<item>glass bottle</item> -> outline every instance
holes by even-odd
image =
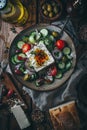
[[[21,26],[23,25],[27,22],[29,15],[29,14],[26,8],[21,2],[20,0],[13,0],[15,1],[9,0],[0,0],[0,15],[1,19],[9,23],[13,24],[17,26]]]

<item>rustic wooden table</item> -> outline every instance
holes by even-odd
[[[50,23],[50,21],[45,20],[41,15],[41,14],[37,12],[40,12],[40,7],[39,7],[41,3],[38,3],[41,1],[36,0],[32,0],[29,6],[29,9],[31,13],[30,14],[28,24],[27,22],[26,26],[20,27],[13,27],[15,26],[4,22],[0,20],[0,63],[6,55],[5,56],[4,50],[5,52],[5,47],[9,48],[13,39],[14,39],[16,35],[26,28],[39,23],[42,23],[43,20],[43,23]],[[36,108],[35,104],[33,104],[32,100],[27,93],[26,96],[24,92],[22,89],[22,85],[18,82],[17,81],[14,77],[13,75],[11,80],[10,78],[10,80],[14,81],[9,85],[16,87],[16,90],[22,98],[26,105],[28,109],[28,114],[30,114],[32,110],[34,110]],[[77,55],[77,59],[81,56],[83,52],[87,50],[87,44],[81,43],[76,49]],[[11,117],[9,130],[20,130],[20,129],[16,121],[12,115]],[[10,81],[8,80],[8,76],[7,78],[5,74],[5,80],[6,84],[7,84],[12,81]],[[37,130],[41,130],[45,129],[50,130],[52,129],[48,126],[45,126],[45,128],[39,129]],[[73,22],[76,28],[78,24],[78,20],[74,21]],[[35,130],[36,129],[33,124],[32,127],[29,129],[28,127],[28,130]],[[13,84],[14,82],[15,84],[15,85]],[[60,20],[59,18],[58,20]]]

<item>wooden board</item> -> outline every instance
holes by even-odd
[[[7,90],[13,90],[15,95],[15,99],[14,97],[13,100],[17,99],[18,100],[23,104],[24,104],[23,107],[25,109],[27,109],[27,106],[21,96],[15,85],[12,81],[11,75],[10,75],[7,73],[3,73],[4,80],[2,80],[2,82],[5,86]],[[3,99],[4,101],[2,102],[6,103],[10,103],[11,104],[10,98],[11,100],[11,98],[6,97],[8,96],[4,96]],[[15,103],[12,104],[15,105]]]

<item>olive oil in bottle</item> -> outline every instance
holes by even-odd
[[[24,7],[22,3],[21,4],[20,0],[16,0],[12,1],[13,0],[0,0],[0,15],[1,19],[9,23],[13,24],[17,26],[21,26],[25,24],[27,22],[29,15],[28,11],[27,11],[26,7]]]

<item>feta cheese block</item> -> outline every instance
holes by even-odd
[[[54,58],[53,57],[46,47],[43,43],[39,43],[26,53],[27,56],[29,61],[29,66],[34,68],[35,71],[38,72],[48,66],[52,64],[53,62],[54,64]]]

